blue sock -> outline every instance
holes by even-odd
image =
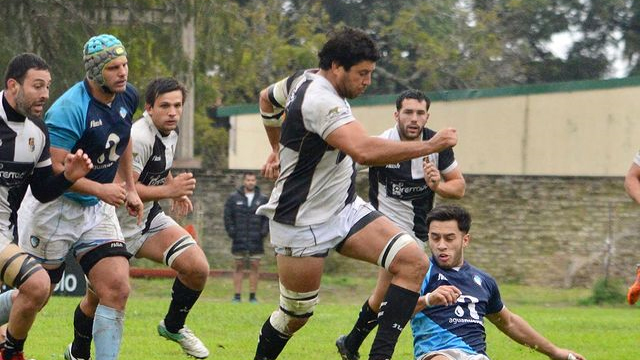
[[[10,290],[0,294],[0,324],[4,324],[8,323],[11,310],[13,302],[12,299],[12,294],[17,290],[13,289],[15,290]]]
[[[95,347],[95,351],[96,359],[105,360],[116,360],[118,357],[123,333],[124,313],[115,309],[102,305],[98,305],[95,313],[93,327],[93,335]]]

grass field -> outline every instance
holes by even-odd
[[[640,308],[621,305],[617,307],[584,307],[576,305],[578,299],[589,296],[589,289],[564,290],[505,285],[501,288],[504,301],[511,309],[525,318],[537,329],[557,344],[576,350],[591,360],[605,359],[626,360],[640,360]],[[261,281],[258,296],[260,304],[231,304],[232,288],[231,280],[226,278],[211,278],[201,299],[192,311],[187,323],[209,347],[212,360],[252,360],[259,329],[277,303],[277,281]],[[324,277],[321,293],[321,301],[312,320],[289,343],[279,359],[286,360],[339,360],[334,343],[337,336],[349,331],[363,301],[374,284],[374,280],[342,277]],[[127,309],[124,339],[120,359],[143,359],[162,360],[186,358],[177,345],[161,338],[156,333],[155,327],[163,317],[168,304],[171,280],[152,280],[134,279],[132,283],[133,290]],[[27,355],[38,360],[63,359],[62,352],[73,336],[72,315],[79,298],[54,297],[39,316],[27,342],[26,349]],[[489,354],[493,360],[514,359],[546,359],[542,355],[514,343],[488,323],[487,327]],[[410,329],[402,334],[393,359],[413,360]],[[371,335],[361,350],[364,360],[373,337]]]

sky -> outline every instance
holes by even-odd
[[[623,50],[624,42],[620,41],[617,46],[612,46],[608,47],[608,57],[612,64],[612,68],[609,73],[605,76],[606,79],[613,78],[623,78],[627,76],[628,72],[629,63],[623,56]],[[555,55],[563,59],[566,59],[568,51],[574,42],[580,39],[580,33],[564,32],[562,33],[556,34],[551,37],[551,41],[547,45],[550,51]]]

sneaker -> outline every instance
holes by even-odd
[[[73,356],[71,351],[72,347],[72,344],[69,344],[65,350],[64,355],[64,359],[67,360],[91,360],[91,358],[90,357],[85,359],[86,358],[80,358]]]
[[[178,343],[187,355],[200,359],[206,359],[209,355],[209,351],[202,342],[190,329],[185,326],[176,333],[172,333],[167,330],[162,319],[157,328],[158,334],[167,339]]]
[[[342,335],[336,340],[336,344],[338,351],[341,356],[342,360],[359,360],[360,356],[358,352],[357,351],[354,353],[349,350],[346,346],[346,338],[348,338],[344,335]]]
[[[233,299],[232,297],[232,303],[240,303],[241,301],[241,299],[239,298],[234,297]]]
[[[639,300],[640,296],[640,264],[638,264],[636,270],[636,279],[634,283],[629,289],[627,295],[627,301],[629,305],[633,305]]]
[[[250,298],[249,301],[250,303],[257,304],[258,302],[257,298]]]

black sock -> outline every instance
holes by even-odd
[[[234,299],[237,300],[241,300],[241,294],[239,293],[235,293],[234,295]]]
[[[93,317],[90,317],[83,313],[79,305],[75,308],[74,319],[74,338],[72,344],[71,352],[74,357],[88,359],[90,356],[91,345],[92,339]]]
[[[345,345],[352,353],[357,353],[361,345],[370,332],[378,325],[378,318],[377,320],[378,313],[372,310],[367,299],[360,310],[359,316],[353,328],[346,338]]]
[[[4,346],[3,358],[10,359],[14,354],[19,353],[23,351],[24,345],[26,339],[15,339],[7,329],[6,336],[6,340]]]
[[[256,295],[253,291],[252,294],[251,292],[249,298],[250,300],[254,300],[256,299]]]
[[[202,291],[193,290],[187,287],[177,278],[176,278],[173,285],[172,292],[172,300],[170,304],[169,309],[165,317],[164,322],[165,326],[169,332],[176,333],[183,328],[187,315],[199,297]]]
[[[254,360],[275,360],[284,348],[287,342],[292,336],[287,335],[280,332],[273,327],[270,322],[270,318],[268,318],[261,329],[258,343]]]
[[[401,332],[411,317],[418,299],[419,293],[391,284],[389,287],[384,300],[380,309],[378,321],[379,325],[378,330],[370,351],[369,360],[390,360],[399,336]]]

